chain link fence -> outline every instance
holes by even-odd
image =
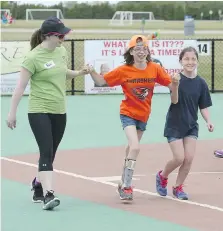
[[[213,82],[212,91],[215,92],[223,92],[223,39],[218,41],[213,41],[214,45],[214,50],[213,55],[214,59],[212,63],[213,63],[213,67],[212,67],[214,71],[213,76]]]
[[[223,92],[223,39],[197,39],[201,42],[206,42],[210,43],[210,55],[200,56],[199,57],[198,74],[205,79],[208,85],[210,90],[212,93],[217,92]],[[85,64],[84,59],[84,40],[68,40],[63,43],[68,52],[69,58],[69,68],[74,70],[78,70],[82,68]],[[80,94],[84,94],[84,76],[79,76],[71,81],[67,81],[67,94],[69,95]]]
[[[207,82],[208,85],[211,92],[223,92],[223,39],[198,39],[198,41],[205,42],[210,42],[210,55],[206,56],[200,56],[199,59],[198,74],[204,78]]]

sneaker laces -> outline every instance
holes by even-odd
[[[164,189],[166,187],[168,183],[168,179],[163,177],[160,173],[161,185]]]
[[[128,194],[131,194],[133,191],[133,187],[131,187],[125,188],[127,187],[123,188],[123,191]]]
[[[178,186],[174,189],[178,192],[184,192],[183,189],[183,185],[180,185]]]
[[[162,179],[161,182],[161,186],[164,188],[167,186],[168,180],[166,179]]]

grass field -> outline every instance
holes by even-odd
[[[66,37],[68,38],[66,39],[128,39],[133,35],[132,33],[114,34],[108,34],[104,33],[102,34],[94,33],[88,34],[90,33],[75,33],[75,32]],[[183,34],[179,34],[175,33],[177,34],[159,34],[159,39],[205,39],[203,38],[207,39],[216,38],[221,39],[223,38],[223,34],[202,34],[191,36],[184,36]],[[1,33],[1,41],[13,41],[30,40],[32,33],[33,32],[13,33],[3,32],[5,33]],[[140,29],[138,33],[141,33]]]
[[[110,25],[109,20],[87,20],[89,19],[75,20],[77,19],[71,20],[66,19],[62,21],[64,21],[65,25],[71,28],[74,32],[69,35],[68,39],[127,39],[131,36],[133,32],[126,33],[126,30],[138,30],[139,33],[142,33],[141,26],[141,22],[139,21],[134,22],[133,25],[118,26],[114,26]],[[223,34],[217,33],[215,31],[223,31],[223,23],[219,21],[206,21],[197,20],[195,23],[195,36],[185,37],[184,34],[178,32],[177,30],[183,31],[184,27],[184,21],[156,21],[146,22],[144,30],[159,31],[159,39],[186,39],[209,38],[223,38]],[[36,20],[30,21],[20,20],[16,20],[14,24],[8,25],[2,25],[2,29],[16,29],[20,28],[33,30],[41,27],[42,21]],[[16,34],[5,31],[1,33],[1,41],[16,40],[29,40],[32,34],[32,31],[29,31],[21,33],[16,33]],[[102,29],[112,30],[110,29],[119,30],[123,30],[123,33],[115,33],[111,34],[101,33],[76,33],[75,34],[75,30],[91,30]],[[175,30],[170,34],[162,33],[166,30]],[[207,31],[213,31],[213,33],[207,33]],[[196,35],[196,31],[200,33]],[[203,31],[205,33],[200,34]]]
[[[119,28],[124,30],[125,29],[137,29],[141,27],[141,22],[139,21],[134,22],[132,25],[119,26],[115,26],[111,25],[110,24],[109,20],[85,19],[79,19],[81,20],[73,19],[66,19],[62,21],[64,22],[66,26],[70,27],[73,29],[115,29]],[[184,21],[167,21],[157,20],[148,22],[146,22],[145,27],[145,29],[163,30],[167,29],[172,30],[182,30],[184,26]],[[195,22],[195,26],[196,30],[222,30],[223,28],[223,23],[220,21],[209,21],[211,20],[204,21],[200,20],[196,20]],[[21,20],[16,20],[11,26],[10,24],[10,28],[31,28],[29,29],[38,28],[41,26],[42,21],[38,20],[29,21]],[[3,28],[8,26],[3,26]]]

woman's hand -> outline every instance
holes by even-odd
[[[16,129],[16,113],[10,112],[8,115],[7,121],[6,122],[8,127],[13,130],[15,127]]]
[[[92,66],[88,64],[86,65],[81,69],[83,70],[80,70],[81,74],[83,75],[91,73],[94,69],[93,66]]]

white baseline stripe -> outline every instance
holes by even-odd
[[[104,177],[89,177],[92,179],[96,181],[104,182],[119,181],[121,178],[121,176],[108,176]],[[144,177],[146,175],[134,175],[132,179],[133,180],[140,180],[139,176],[140,177]]]
[[[210,174],[223,174],[223,172],[190,172],[189,175],[197,175]],[[158,173],[154,173],[151,175],[155,175]],[[175,174],[175,175],[179,173],[172,173],[170,174]]]
[[[54,172],[65,175],[81,179],[95,182],[100,183],[107,185],[114,186],[112,187],[117,187],[117,184],[110,182],[103,181],[105,182],[95,180],[90,177],[85,176],[60,170],[54,169]],[[223,208],[218,207],[209,205],[187,200],[179,200],[169,196],[166,196],[165,199],[172,200],[173,200],[179,203],[183,203],[193,205],[214,210],[221,212],[223,212]],[[3,160],[26,166],[33,167],[37,168],[38,166],[37,165],[26,162],[21,161],[8,158],[4,157],[1,157],[1,160]],[[151,192],[134,188],[134,191],[139,193],[157,197],[162,197],[155,193]],[[162,198],[164,198],[163,196]]]

